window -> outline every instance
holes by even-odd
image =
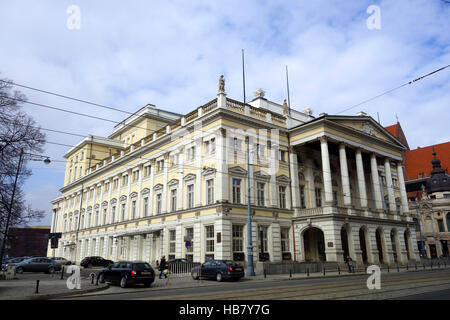
[[[128,184],[128,174],[126,174],[122,176],[122,186],[127,186]]]
[[[231,145],[233,149],[233,152],[237,152],[242,150],[241,147],[242,149],[241,144],[242,146],[242,140],[235,137],[233,139],[232,137]]]
[[[445,194],[442,196],[446,199],[449,199],[450,198],[450,194]]]
[[[438,222],[438,226],[439,232],[445,232],[444,224],[442,219],[438,219],[437,222]]]
[[[214,153],[216,148],[215,138],[212,138],[210,142],[210,153]]]
[[[92,225],[92,212],[89,212],[88,225],[88,227],[91,227]]]
[[[185,231],[186,237],[190,239],[191,246],[188,248],[186,248],[186,252],[192,253],[193,251],[193,242],[194,234],[194,230],[191,226],[190,228],[186,228]]]
[[[122,203],[121,206],[121,221],[124,221],[125,219],[126,204],[124,203]]]
[[[157,166],[157,172],[162,172],[164,169],[164,160],[160,160],[156,162]]]
[[[281,234],[281,251],[284,252],[289,252],[289,228],[287,227],[282,227],[280,232]]]
[[[316,207],[322,207],[322,192],[321,188],[315,188],[316,205]]]
[[[82,175],[82,166],[80,166],[79,173],[79,177],[83,176]]]
[[[119,179],[114,179],[113,182],[113,189],[116,190],[118,189],[118,185]]]
[[[139,170],[135,170],[137,171],[133,171],[133,183],[138,182],[139,178]]]
[[[132,213],[132,219],[136,219],[136,200],[133,200],[132,203],[132,209],[131,207]]]
[[[85,227],[84,222],[85,224],[84,217],[84,213],[81,217],[81,224],[80,229],[84,229]]]
[[[206,252],[209,253],[213,253],[214,251],[214,226],[212,225],[210,226],[206,226],[205,228],[206,248]]]
[[[99,217],[100,219],[99,214],[100,214],[98,209],[97,211],[96,209],[95,222],[95,226],[98,226],[99,224]]]
[[[70,169],[69,173],[69,177],[68,178],[70,184],[71,181],[72,173],[72,169]]]
[[[244,226],[242,225],[232,225],[232,248],[233,252],[243,252],[243,240],[244,242],[243,235],[243,230]]]
[[[232,197],[233,203],[241,204],[241,179],[232,178]]]
[[[262,236],[263,248],[262,252],[267,253],[268,251],[268,244],[267,239],[268,227],[266,226],[260,226],[258,236],[261,237],[261,233],[262,231]],[[261,238],[258,239],[258,244],[260,252],[261,252]]]
[[[143,209],[144,217],[147,217],[148,215],[148,197],[144,197],[143,200]]]
[[[213,204],[214,202],[214,179],[210,179],[206,181],[207,185],[206,187],[207,191],[207,204]]]
[[[171,207],[171,212],[175,212],[177,209],[177,191],[178,190],[175,189],[171,190],[171,203],[170,201]]]
[[[279,186],[279,199],[280,203],[279,204],[280,208],[285,209],[286,207],[286,186]]]
[[[169,230],[169,254],[175,254],[176,250],[176,230]]]
[[[107,208],[104,208],[103,211],[103,224],[106,225],[107,223]]]
[[[169,162],[171,167],[175,167],[179,163],[178,159],[179,155],[177,154],[173,154],[175,155],[170,155]]]
[[[100,197],[101,193],[101,186],[98,186],[97,189],[97,196]]]
[[[187,186],[187,206],[189,209],[194,207],[194,186],[195,185],[191,184]]]
[[[76,166],[74,170],[74,175],[73,180],[76,180],[77,168]]]
[[[187,149],[187,160],[194,160],[195,156],[195,146],[193,146]]]
[[[149,177],[151,172],[151,167],[152,166],[148,165],[144,167],[144,177]]]
[[[111,182],[105,182],[105,192],[108,192],[109,191],[110,183]]]
[[[265,195],[264,191],[265,185],[266,184],[258,182],[257,185],[257,205],[260,206],[264,206],[264,199]]]
[[[303,185],[299,185],[300,197],[300,206],[302,209],[306,208],[305,195],[305,186]]]
[[[284,150],[280,150],[279,153],[279,160],[282,162],[286,162],[286,151]]]
[[[205,154],[209,154],[210,150],[209,145],[210,145],[210,141],[206,141],[204,142],[205,148]]]
[[[116,206],[112,206],[111,213],[111,223],[114,223],[115,221],[115,216]]]
[[[162,204],[162,194],[160,193],[159,192],[156,196],[156,212],[157,214],[161,214]]]
[[[81,152],[80,160],[84,160],[84,152],[85,151]]]
[[[94,194],[94,189],[92,189],[91,188],[89,197],[92,198],[93,198]]]

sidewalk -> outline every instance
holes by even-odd
[[[94,292],[101,290],[107,289],[108,285],[94,282],[94,284],[91,284],[91,280],[86,276],[82,276],[81,281],[81,289],[76,289],[70,290],[67,286],[67,277],[66,275],[62,281],[58,272],[53,276],[46,274],[25,274],[17,275],[17,279],[11,280],[4,280],[0,281],[0,300],[29,300],[44,299],[57,298],[72,295]],[[39,281],[38,293],[35,293],[37,280]]]

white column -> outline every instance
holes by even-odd
[[[403,212],[406,216],[406,214],[409,210],[408,206],[408,202],[406,188],[404,179],[403,168],[401,161],[397,162],[397,170],[398,180],[401,196],[401,201],[403,209]]]
[[[130,205],[130,200],[131,182],[131,175],[132,171],[130,170],[127,171],[128,177],[128,187],[126,197],[126,207],[125,218],[126,220],[130,220],[130,217],[131,213],[129,209]]]
[[[202,244],[201,240],[201,223],[197,221],[194,225],[194,230],[193,249],[193,261],[196,262],[203,262],[205,258],[201,256],[201,248]]]
[[[351,206],[351,195],[349,177],[347,159],[346,155],[345,144],[341,143],[339,147],[340,164],[341,174],[341,181],[343,189],[343,192],[344,206]]]
[[[332,180],[331,175],[331,170],[329,156],[327,140],[326,136],[322,136],[321,138],[320,136],[321,150],[322,163],[323,177],[325,197],[325,202],[331,204],[333,201]]]
[[[179,159],[178,157],[179,162],[178,167],[179,178],[178,179],[179,181],[177,193],[177,210],[182,210],[184,209],[183,202],[183,186],[184,162],[184,153],[182,149],[179,154]]]
[[[376,156],[373,152],[371,155],[371,169],[372,179],[374,194],[376,209],[377,210],[382,211],[383,207],[383,205],[381,195],[381,190],[379,180],[378,170],[378,166]]]
[[[294,213],[294,217],[298,217],[300,208],[300,191],[298,170],[297,153],[292,149],[290,150],[289,151],[289,159],[291,178],[292,202]],[[305,196],[305,202],[306,200],[306,194]]]
[[[362,208],[367,208],[367,196],[366,187],[362,157],[361,150],[358,148],[356,151],[356,157],[357,177],[358,181],[359,193],[360,203]]]
[[[384,163],[386,176],[387,189],[389,204],[389,211],[392,212],[396,212],[396,207],[394,191],[393,186],[391,170],[390,164],[390,160],[387,158],[385,158],[385,165]]]
[[[229,202],[228,181],[228,166],[226,161],[227,157],[226,158],[227,153],[226,152],[227,148],[226,143],[226,129],[221,128],[217,136],[217,145],[216,152],[217,160],[216,158],[217,178],[217,185],[218,189],[217,196],[218,194],[217,201],[222,202]]]

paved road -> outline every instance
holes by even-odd
[[[450,270],[433,270],[398,273],[382,274],[380,290],[368,290],[366,284],[368,275],[336,278],[290,280],[244,280],[237,282],[226,282],[218,283],[214,281],[202,280],[203,285],[195,286],[195,283],[189,287],[179,288],[161,287],[143,288],[137,288],[123,292],[115,289],[95,294],[74,298],[74,299],[105,300],[147,300],[151,299],[164,300],[261,300],[271,299],[294,300],[353,299],[363,300],[409,298],[413,299],[421,294],[427,294],[434,299],[440,299],[440,293],[444,299],[450,287]]]

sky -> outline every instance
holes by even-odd
[[[248,100],[257,88],[265,90],[267,99],[280,103],[287,98],[285,72],[286,64],[289,70],[291,108],[301,111],[309,106],[317,117],[320,113],[353,115],[362,110],[386,126],[400,122],[412,149],[449,141],[450,68],[352,109],[348,108],[437,69],[450,64],[450,5],[441,0],[335,1],[330,0],[216,1],[209,0],[171,1],[98,1],[76,0],[44,1],[0,0],[0,78],[8,78],[16,83],[82,99],[132,112],[150,103],[161,109],[185,114],[216,97],[219,75],[225,75],[227,97],[243,101],[241,51],[245,49],[246,87]],[[47,216],[33,225],[51,225],[51,201],[59,196],[64,178],[64,155],[69,148],[47,143],[43,154],[51,158],[53,163],[28,162],[34,173],[24,185],[27,201],[36,209],[45,210]],[[24,104],[22,109],[33,117],[42,128],[66,131],[83,135],[108,136],[112,131],[112,123]],[[31,101],[119,121],[123,120],[127,114],[72,101],[17,87]],[[74,145],[82,138],[45,131],[48,142]],[[69,9],[75,5],[79,13]],[[375,5],[378,11],[368,10]]]

